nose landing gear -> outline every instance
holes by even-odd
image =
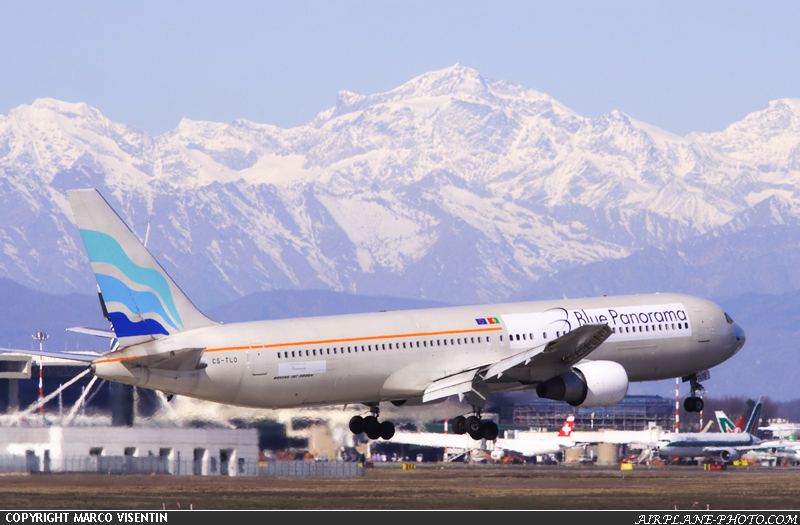
[[[694,374],[683,378],[683,381],[690,381],[691,391],[691,395],[684,400],[684,409],[688,412],[701,412],[705,406],[703,400],[700,396],[707,392],[699,382],[699,381],[707,379],[711,376],[707,371],[698,374]]]

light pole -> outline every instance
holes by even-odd
[[[39,370],[39,397],[40,403],[43,398],[43,357],[40,353]],[[39,347],[41,353],[43,350],[43,341],[48,339],[49,337],[46,333],[42,332],[37,332],[31,336],[39,341]],[[39,407],[40,415],[44,416],[44,403]]]

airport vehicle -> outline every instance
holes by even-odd
[[[713,433],[709,432],[681,433],[665,433],[661,435],[657,443],[653,444],[661,457],[685,457],[689,458],[704,457],[718,459],[725,463],[739,459],[743,453],[754,448],[762,442],[754,434],[760,415],[763,400],[759,398],[742,433],[729,432]]]
[[[81,329],[88,334],[113,336],[117,342],[112,352],[99,356],[37,351],[26,352],[87,361],[96,376],[121,383],[233,405],[270,408],[362,403],[370,409],[367,417],[355,416],[350,423],[351,431],[389,440],[395,432],[393,423],[379,420],[379,403],[391,402],[396,405],[434,402],[456,395],[472,407],[471,415],[453,420],[456,433],[467,433],[474,439],[496,439],[497,425],[480,419],[489,392],[535,388],[540,397],[565,401],[575,406],[603,406],[618,403],[626,394],[629,382],[681,377],[692,380],[692,398],[699,387],[696,375],[732,357],[745,343],[744,331],[717,305],[704,299],[679,294],[656,294],[472,306],[224,324],[210,320],[196,308],[96,190],[68,190],[68,198],[97,281],[101,307],[114,332]]]
[[[575,419],[574,415],[569,415],[556,438],[544,440],[524,439],[496,439],[492,459],[501,459],[506,451],[511,451],[518,453],[524,456],[532,456],[554,454],[561,452],[569,448],[583,445],[589,443],[576,443],[571,437]]]

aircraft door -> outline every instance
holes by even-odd
[[[693,327],[696,337],[697,342],[709,342],[714,331],[713,316],[709,315],[705,310],[694,310],[692,318]]]
[[[266,349],[260,348],[250,348],[248,352],[250,360],[252,375],[263,375],[267,374],[267,366]]]

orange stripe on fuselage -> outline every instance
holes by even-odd
[[[417,333],[355,338],[334,339],[314,341],[294,342],[266,345],[239,346],[207,349],[204,352],[231,351],[253,349],[262,349],[330,344],[359,341],[382,340],[415,337],[426,337],[440,335],[450,335],[499,331],[503,328],[499,327],[478,329],[445,331],[424,333]],[[111,359],[107,359],[95,361],[97,363],[119,362],[127,360],[137,359],[146,356],[142,356],[124,357]]]

